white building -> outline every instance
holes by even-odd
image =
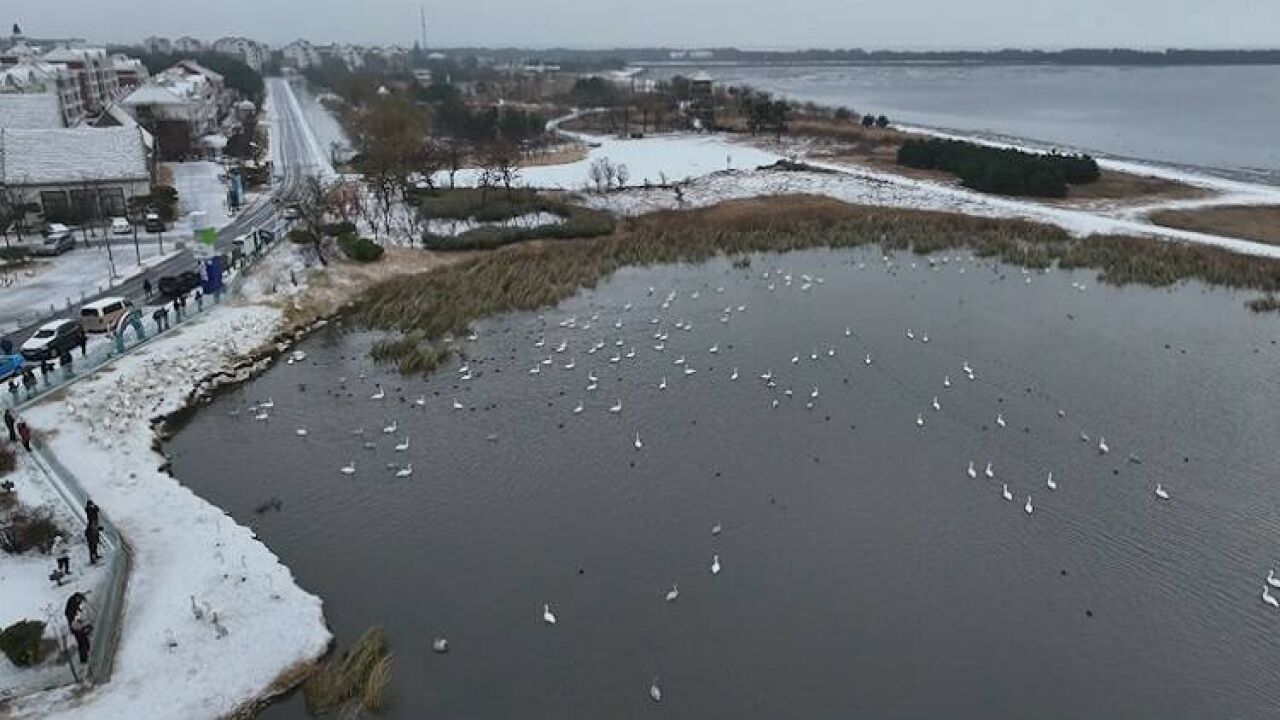
[[[202,139],[216,132],[225,96],[222,87],[223,77],[192,61],[183,61],[156,75],[122,99],[119,105],[154,136],[158,145],[157,154],[163,160],[177,160],[204,154]]]
[[[150,193],[151,168],[147,134],[139,127],[34,129],[0,129],[0,185],[5,188],[4,201],[24,205],[33,204],[47,221],[87,222],[125,214],[128,198]]]
[[[306,39],[297,39],[284,47],[281,51],[284,64],[302,70],[323,64],[319,50]]]
[[[0,96],[33,94],[38,95],[50,95],[55,96],[60,117],[60,126],[71,127],[80,123],[84,116],[85,106],[80,90],[80,84],[74,80],[65,67],[25,58],[22,62],[0,70]],[[23,102],[16,99],[13,103]],[[5,125],[0,121],[0,128]]]
[[[201,40],[188,36],[184,36],[173,41],[171,46],[172,52],[181,54],[190,53],[198,53],[205,50],[205,45]]]
[[[167,38],[155,36],[151,36],[146,38],[142,41],[141,45],[148,53],[168,54],[174,52],[174,43]]]
[[[110,104],[117,98],[119,91],[118,79],[112,60],[103,48],[87,48],[60,46],[46,53],[40,58],[41,62],[64,67],[74,82],[78,83],[85,114],[98,112]]]
[[[269,48],[265,44],[242,37],[223,37],[215,41],[212,46],[212,50],[217,53],[237,58],[243,62],[256,72],[261,72],[263,66],[270,54]]]

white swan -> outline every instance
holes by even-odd
[[[951,381],[949,375],[944,375],[943,386],[947,388],[951,387]]]
[[[1161,483],[1157,482],[1154,493],[1156,497],[1160,499],[1165,500],[1169,499],[1169,493],[1163,488]]]
[[[712,354],[715,354],[719,352],[719,348],[717,344],[708,348],[708,352]]]
[[[539,349],[545,346],[545,337],[542,337],[534,343],[534,347]]]
[[[407,435],[402,442],[395,445],[393,449],[397,452],[403,452],[408,450],[410,446],[410,440]]]
[[[1275,575],[1274,569],[1270,570],[1266,580],[1268,584],[1273,587],[1280,588],[1280,578],[1277,578]]]
[[[819,397],[819,392],[816,386],[811,389],[810,398],[815,399]]]
[[[460,410],[464,409],[464,405],[460,401],[455,398],[452,402],[452,406],[454,410]]]
[[[548,604],[544,603],[543,615],[542,615],[544,622],[553,625],[557,622],[556,616],[552,612]]]
[[[932,400],[932,408],[936,411],[940,411],[941,407],[940,406],[939,398],[935,395]]]
[[[658,678],[655,676],[651,682],[649,689],[649,695],[654,702],[660,702],[662,695],[658,683]]]
[[[1006,422],[1004,418],[1002,413],[998,413],[995,421],[998,426],[1002,428],[1006,427]]]
[[[393,420],[389,425],[383,427],[384,434],[391,434],[395,433],[398,428],[398,421]]]
[[[730,379],[731,381],[735,381],[739,378],[739,373],[738,368],[734,367],[731,374]]]
[[[995,474],[994,473],[992,463],[988,462],[984,470],[984,475],[988,478],[993,478]]]
[[[385,392],[380,384],[375,383],[376,391],[370,395],[370,399],[375,400],[381,400],[385,398]]]
[[[909,339],[913,339],[916,337],[915,336],[912,330],[908,328],[906,331],[906,337]]]
[[[575,414],[580,414],[584,409],[584,404],[580,401],[575,408],[571,411]]]
[[[340,468],[340,472],[345,475],[353,475],[355,472],[355,466],[353,461],[352,461],[345,465]]]
[[[1106,442],[1104,437],[1100,436],[1098,446],[1098,450],[1100,454],[1107,454],[1110,449]]]
[[[408,462],[405,466],[396,471],[395,476],[399,478],[404,478],[408,477],[412,475],[412,466]]]
[[[309,434],[305,427],[298,427],[295,431],[296,435],[300,437],[305,437]]]
[[[864,360],[864,364],[868,366],[872,365],[872,358],[870,354],[869,353],[865,355]]]
[[[1028,494],[1026,503],[1024,509],[1027,514],[1033,514],[1033,507],[1031,498]]]
[[[850,337],[852,333],[851,328],[847,326],[845,329],[844,333],[845,337]]]
[[[712,526],[711,531],[712,536],[718,536],[722,531],[722,524],[718,522]],[[1278,584],[1277,587],[1280,587]]]
[[[620,413],[622,410],[622,403],[621,399],[618,399],[615,405],[614,405],[609,408],[609,412],[614,413]]]
[[[977,472],[975,468],[974,464],[971,460],[968,464],[966,471],[967,475],[971,478],[977,478]]]
[[[1002,485],[1002,495],[1004,500],[1008,501],[1012,501],[1013,496],[1008,488],[1007,483]]]
[[[636,450],[642,449],[643,445],[639,433],[637,432],[634,439],[634,446]]]
[[[711,565],[711,574],[716,575],[720,573],[721,567],[718,553],[713,556],[713,561]]]
[[[572,359],[567,363],[562,366],[566,370],[573,370],[576,366],[576,360]]]
[[[671,589],[666,593],[665,598],[667,602],[673,602],[678,598],[679,594],[678,584],[673,583]]]
[[[696,374],[697,370],[691,367],[685,367],[682,373],[686,376]]]
[[[773,376],[771,370],[770,370],[760,375],[760,379],[767,381],[773,380]]]
[[[1268,605],[1274,608],[1280,608],[1280,601],[1270,594],[1268,587],[1264,585],[1264,589],[1262,595],[1262,600]]]
[[[541,373],[540,366],[539,366],[536,365],[527,372],[532,375],[536,375]]]
[[[922,414],[918,413],[916,420],[916,425],[919,427],[923,427],[925,424],[925,422]]]
[[[269,397],[266,401],[261,402],[259,405],[260,408],[269,409],[274,409],[274,404],[273,400]]]
[[[673,365],[680,366],[685,364],[686,360],[684,355],[681,355],[680,357],[673,361]]]
[[[1051,490],[1057,490],[1057,483],[1053,479],[1053,473],[1049,471],[1046,482],[1047,487]]]
[[[662,377],[658,386],[658,390],[666,390],[668,386],[666,376]]]
[[[269,414],[265,410],[261,410],[254,415],[254,419],[258,421],[267,421],[269,418]]]
[[[798,364],[799,362],[799,355],[794,355],[791,359],[791,363],[794,364]]]
[[[421,395],[414,401],[416,406],[420,407],[424,407],[426,404],[426,400],[425,395]]]

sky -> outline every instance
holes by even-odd
[[[1280,47],[1280,0],[627,0],[434,0],[112,0],[108,2],[73,0],[75,11],[58,2],[6,4],[10,15],[32,37],[80,37],[96,41],[131,41],[150,35],[176,37],[186,34],[208,40],[223,35],[242,35],[275,44],[302,37],[318,42],[393,43],[408,45],[420,37],[419,7],[427,11],[427,46],[493,46],[602,48],[640,46],[777,48],[840,47],[923,49],[1109,47]]]

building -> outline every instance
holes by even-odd
[[[65,127],[64,121],[58,97],[55,93],[42,92],[40,93],[0,93],[0,128],[13,129],[48,129]]]
[[[53,127],[71,127],[80,123],[84,116],[85,108],[80,92],[80,84],[74,80],[65,67],[28,59],[0,71],[0,97],[12,95],[52,95],[56,100],[61,121]],[[13,105],[20,104],[22,100],[12,100]],[[0,127],[6,126],[0,121]]]
[[[242,37],[223,37],[215,41],[211,47],[214,52],[239,59],[256,72],[261,72],[263,66],[270,57],[270,50],[265,44]]]
[[[199,53],[205,51],[205,44],[199,40],[186,35],[172,42],[171,46],[172,52],[180,54],[186,54]]]
[[[227,99],[221,75],[208,70],[193,61],[183,61],[151,78],[146,84],[134,90],[120,101],[120,106],[154,137],[158,146],[156,154],[161,160],[180,160],[204,154],[202,139],[216,132]]]
[[[151,182],[151,160],[146,133],[139,127],[111,128],[31,129],[0,128],[0,184],[4,189],[3,201],[28,208],[28,215],[37,215],[47,221],[78,223],[100,221],[106,218],[125,215],[129,198],[149,194]]]
[[[283,62],[286,66],[301,70],[321,65],[322,61],[321,55],[318,49],[308,41],[304,39],[298,39],[283,47],[281,51]]]
[[[123,91],[131,90],[141,85],[148,79],[150,74],[141,60],[121,54],[112,54],[111,63],[116,74],[118,87]]]
[[[174,50],[174,44],[167,38],[155,36],[151,36],[144,39],[140,44],[147,52],[155,54],[171,54]]]
[[[59,46],[41,56],[41,62],[64,67],[73,80],[78,84],[85,114],[97,113],[113,102],[117,97],[119,90],[118,78],[111,59],[103,48],[83,48],[64,46]]]

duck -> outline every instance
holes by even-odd
[[[408,450],[410,446],[410,440],[407,435],[402,442],[395,445],[393,449],[397,452],[403,452]]]
[[[1169,499],[1170,495],[1163,487],[1161,483],[1157,482],[1154,492],[1155,496],[1160,499],[1165,500]]]
[[[375,400],[381,400],[385,398],[385,392],[380,384],[375,383],[376,391],[370,395],[370,399]]]
[[[971,478],[976,479],[977,473],[974,464],[971,460],[968,464],[966,471],[967,475]]]
[[[552,625],[557,623],[556,617],[551,610],[548,603],[544,603],[543,613],[542,616],[545,623]]]
[[[1024,507],[1025,512],[1029,515],[1033,513],[1033,507],[1031,497],[1029,494],[1027,497],[1026,503]]]
[[[352,460],[345,465],[340,468],[340,472],[345,475],[353,475],[355,472],[355,466]]]
[[[404,466],[395,472],[395,476],[399,478],[404,478],[408,477],[412,475],[412,465],[408,463]]]
[[[1008,488],[1007,483],[1002,485],[1002,496],[1004,500],[1008,501],[1012,501],[1013,496]]]
[[[710,570],[713,575],[718,575],[721,569],[719,554],[713,555],[713,561]]]
[[[678,584],[673,583],[671,589],[666,593],[665,598],[666,602],[673,602],[678,598],[679,594]]]
[[[984,471],[984,475],[988,478],[993,478],[994,476],[993,466],[991,462],[987,462]]]
[[[1052,472],[1049,472],[1047,476],[1046,485],[1050,490],[1057,490],[1057,483],[1054,481]]]

